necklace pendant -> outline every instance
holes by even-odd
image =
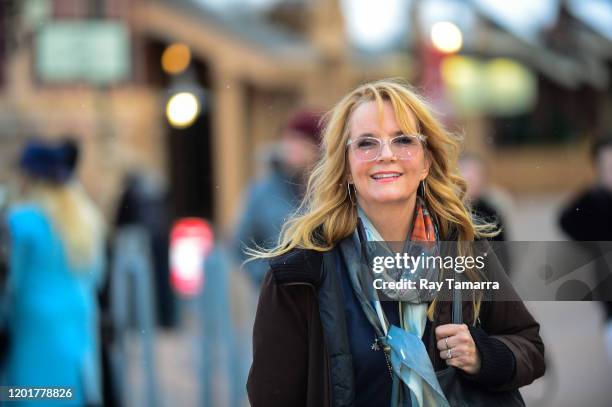
[[[371,346],[371,349],[374,351],[379,351],[380,349],[380,347],[378,343],[378,339],[375,339],[375,340]]]

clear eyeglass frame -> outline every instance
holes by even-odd
[[[356,156],[362,161],[374,161],[379,158],[385,145],[389,145],[391,151],[395,157],[401,160],[408,160],[412,158],[414,147],[423,146],[426,144],[427,138],[425,135],[419,134],[402,134],[385,141],[375,137],[360,137],[356,139],[349,139],[346,145],[349,149],[354,143],[366,140],[379,145],[376,148],[376,154],[371,158],[365,158],[356,153]],[[409,146],[411,148],[405,148],[405,151],[399,150],[399,152],[395,146],[400,145],[396,142],[399,138],[410,137],[420,142]],[[352,149],[356,150],[359,148],[354,148]]]

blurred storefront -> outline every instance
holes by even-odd
[[[561,7],[557,23],[534,40],[518,36],[476,4],[466,5],[472,16],[458,26],[463,33],[462,49],[434,62],[421,49],[430,28],[417,9],[432,2],[414,1],[406,19],[411,38],[400,46],[373,53],[357,49],[346,37],[342,0],[277,1],[267,14],[250,17],[243,12],[219,13],[194,0],[44,0],[6,1],[0,2],[0,177],[6,181],[15,150],[26,136],[37,133],[50,138],[72,133],[81,136],[85,159],[80,178],[108,213],[113,213],[124,175],[133,171],[146,172],[169,188],[175,216],[198,216],[210,219],[224,231],[231,225],[244,184],[258,171],[257,152],[278,136],[278,127],[297,106],[315,106],[326,110],[349,88],[368,79],[402,76],[420,85],[423,74],[437,69],[440,85],[445,87],[447,105],[439,110],[448,116],[451,129],[465,135],[466,150],[481,153],[491,164],[491,180],[515,193],[557,192],[577,188],[592,177],[587,152],[593,134],[609,126],[611,41],[581,22],[566,7]]]
[[[553,194],[580,189],[594,176],[589,159],[589,149],[593,139],[610,127],[609,113],[612,108],[610,89],[610,75],[612,71],[612,40],[578,18],[567,1],[557,2],[553,22],[531,32],[519,31],[484,5],[491,3],[450,1],[414,2],[415,8],[411,20],[414,28],[412,49],[418,51],[422,61],[420,79],[430,99],[441,101],[440,110],[445,112],[452,129],[464,136],[466,151],[477,154],[490,164],[491,180],[515,194]],[[447,4],[447,10],[440,12],[433,4]],[[451,27],[435,27],[436,19]],[[528,15],[520,20],[528,23]]]
[[[326,109],[347,89],[362,81],[381,77],[410,75],[407,58],[395,53],[375,62],[348,51],[338,1],[317,1],[300,10],[308,28],[303,34],[261,21],[226,18],[187,0],[72,1],[68,0],[29,0],[4,4],[4,12],[12,12],[1,29],[13,33],[4,54],[2,87],[0,91],[0,118],[3,172],[10,167],[11,149],[21,140],[34,132],[51,138],[70,133],[81,136],[86,158],[81,177],[84,184],[107,211],[113,211],[123,175],[134,170],[145,171],[168,183],[176,216],[201,216],[211,219],[223,229],[230,225],[243,186],[255,169],[254,153],[259,146],[275,138],[280,124],[292,110],[301,105],[316,106]],[[163,55],[173,43],[187,50],[187,64],[180,70],[182,54]],[[188,122],[170,124],[168,114],[189,115],[189,109],[194,115]],[[178,93],[187,94],[171,107],[167,103]]]

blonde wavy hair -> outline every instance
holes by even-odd
[[[412,88],[407,82],[399,79],[385,79],[364,84],[351,91],[324,117],[325,125],[322,144],[323,154],[310,176],[304,198],[294,215],[284,224],[277,246],[269,250],[252,249],[248,252],[255,258],[269,258],[278,256],[297,248],[325,251],[331,250],[335,243],[352,234],[357,226],[357,210],[350,200],[347,187],[348,163],[346,146],[350,135],[349,122],[355,109],[363,103],[374,102],[378,105],[379,112],[383,112],[383,103],[391,103],[399,128],[408,133],[418,132],[426,137],[425,150],[430,167],[424,191],[425,202],[437,225],[442,240],[449,239],[455,231],[459,255],[470,255],[470,243],[476,238],[496,235],[493,225],[476,223],[464,201],[466,182],[458,173],[457,162],[460,151],[460,138],[449,133],[433,115],[429,106]],[[466,270],[466,275],[473,281],[479,280],[480,276],[472,270]],[[427,315],[432,319],[436,301],[433,301]],[[475,321],[479,312],[480,300],[475,300]],[[411,114],[417,119],[415,130]]]
[[[81,186],[74,182],[63,184],[52,183],[40,180],[30,180],[27,196],[41,205],[50,218],[64,245],[67,257],[72,267],[77,271],[98,261],[97,257],[103,255],[105,225],[102,215]]]

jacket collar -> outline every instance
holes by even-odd
[[[270,267],[274,275],[276,282],[280,284],[300,284],[300,283],[312,285],[317,288],[320,286],[322,278],[322,269],[323,253],[314,250],[304,249],[294,249],[286,253],[270,260]]]

